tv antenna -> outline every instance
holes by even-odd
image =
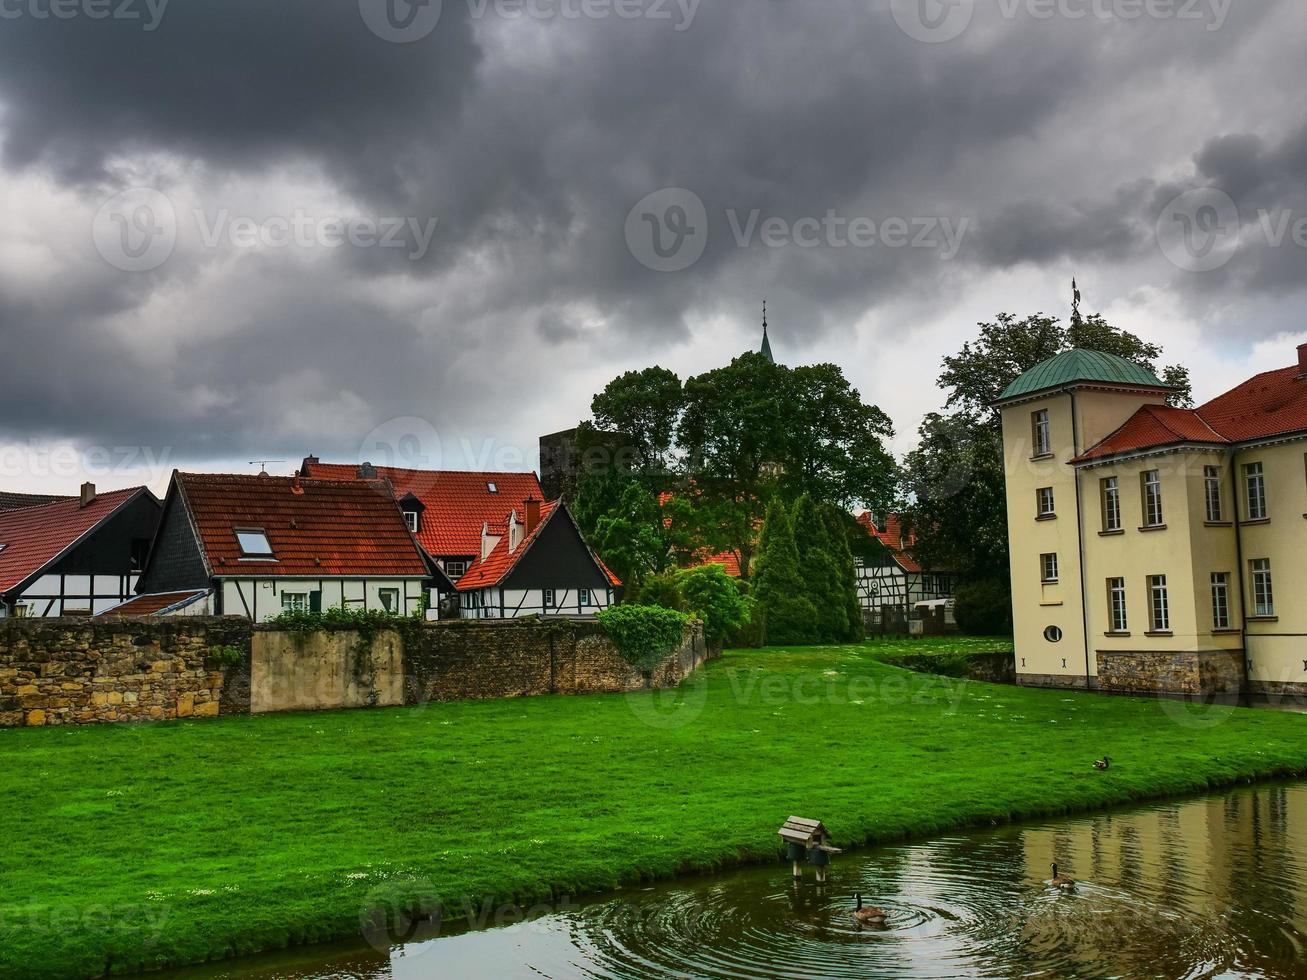
[[[248,465],[252,466],[257,465],[261,467],[259,475],[264,476],[268,476],[267,467],[270,464],[283,464],[288,461],[283,460],[257,460],[253,461],[249,461]]]

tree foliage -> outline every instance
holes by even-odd
[[[803,593],[817,611],[808,636],[811,641],[838,642],[849,632],[848,611],[844,601],[843,580],[847,571],[838,567],[828,526],[812,498],[805,493],[795,504],[792,521],[794,537],[803,586]],[[852,575],[851,561],[846,574]]]
[[[712,564],[696,568],[682,570],[677,573],[677,582],[684,609],[704,623],[706,641],[710,648],[720,649],[728,637],[749,623],[753,614],[754,600],[744,592],[740,582],[728,575],[720,565]]]
[[[756,593],[761,621],[761,641],[765,644],[800,644],[810,642],[817,611],[807,594],[799,563],[799,556],[790,519],[783,502],[775,498],[768,509],[761,536],[756,577]]]

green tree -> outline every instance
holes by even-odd
[[[638,371],[628,372],[610,382],[592,401],[592,413],[598,428],[619,434],[629,442],[634,458],[634,468],[643,473],[665,471],[670,467],[670,456],[683,400],[683,388],[677,374],[658,366]]]
[[[855,642],[863,638],[863,616],[858,590],[855,558],[850,543],[850,533],[855,534],[864,539],[874,540],[877,547],[884,551],[884,546],[870,536],[851,514],[841,508],[828,504],[821,507],[822,515],[827,527],[831,548],[838,572],[839,600],[846,611],[846,630],[840,639],[846,642]]]
[[[594,512],[592,500],[586,499],[586,515],[594,518],[593,526],[587,529],[591,543],[607,564],[629,588],[638,589],[645,578],[673,568],[696,548],[695,537],[688,524],[689,507],[687,502],[673,498],[664,505],[656,494],[633,479],[627,479],[614,501],[606,510]],[[609,477],[593,475],[584,479],[582,497],[586,497],[585,488],[602,486],[607,490],[610,486]]]
[[[682,608],[703,621],[706,641],[711,649],[720,650],[728,637],[749,623],[753,613],[754,600],[744,593],[739,582],[726,574],[720,565],[713,564],[680,571],[677,576]]]
[[[825,642],[838,642],[849,631],[848,612],[841,587],[841,570],[837,565],[828,527],[812,497],[805,493],[795,503],[792,521],[793,531],[804,593],[817,612],[816,637]]]
[[[760,542],[755,594],[761,619],[761,636],[763,644],[793,645],[813,642],[817,631],[817,611],[807,596],[800,568],[798,553],[790,520],[784,504],[778,499],[774,499],[767,511]]]

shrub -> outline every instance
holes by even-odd
[[[678,571],[670,571],[648,577],[636,595],[631,597],[634,604],[659,607],[681,611],[687,610]]]
[[[690,617],[681,612],[660,607],[623,604],[605,609],[598,614],[598,620],[605,633],[613,642],[623,659],[647,674],[681,644]]]
[[[731,635],[749,623],[753,614],[754,600],[743,591],[740,582],[726,574],[722,566],[714,564],[678,572],[676,579],[681,606],[703,622],[707,646],[718,651]]]
[[[984,580],[959,585],[955,595],[955,618],[960,630],[970,635],[985,636],[1002,636],[1011,635],[1013,629],[1012,620],[1010,586],[1006,583],[990,580]]]
[[[234,645],[222,645],[213,647],[209,651],[209,657],[225,670],[237,669],[245,663],[245,655],[242,649]]]

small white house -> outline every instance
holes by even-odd
[[[504,619],[528,616],[561,617],[593,616],[614,603],[620,582],[587,545],[567,506],[562,501],[547,505],[536,499],[523,500],[521,514],[514,508],[501,524],[485,524],[482,534],[482,556],[457,583],[463,618]]]

